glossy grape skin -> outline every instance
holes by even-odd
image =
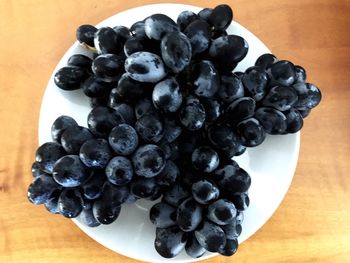
[[[94,36],[98,29],[95,27],[91,25],[82,25],[78,27],[76,31],[76,37],[79,42],[83,44],[85,44],[91,47],[94,47]]]
[[[131,182],[130,186],[130,190],[132,194],[139,198],[148,198],[155,194],[157,190],[157,186],[156,182],[154,178],[149,178],[138,176]]]
[[[107,140],[103,139],[99,138],[101,139],[94,139],[88,140],[81,146],[79,154],[80,160],[88,167],[95,169],[101,169],[105,168],[109,161],[112,157],[112,152],[110,148]]]
[[[55,182],[51,176],[42,174],[34,178],[34,179],[30,185],[29,185],[27,193],[27,197],[30,202],[37,205],[46,203],[50,198],[51,194],[58,189],[61,189],[61,186]]]
[[[93,135],[91,133],[87,128],[80,126],[70,126],[63,131],[61,138],[61,142],[62,146],[67,153],[70,154],[78,154],[81,146],[84,142],[90,139],[93,139]]]
[[[226,225],[220,227],[224,230],[227,239],[234,239],[239,237],[242,231],[242,225],[235,219],[230,223]],[[237,219],[237,216],[236,217]]]
[[[158,40],[160,40],[168,33],[179,30],[175,22],[169,17],[163,14],[154,14],[145,19],[145,32],[148,38]]]
[[[208,251],[213,252],[217,252],[220,248],[225,246],[226,242],[225,234],[223,230],[218,226],[208,221],[204,221],[203,225],[198,229],[194,231],[198,243]]]
[[[188,190],[186,189],[181,185],[177,183],[175,183],[169,190],[164,193],[162,202],[163,201],[170,205],[174,207],[178,207],[186,198],[190,196],[190,194]]]
[[[148,82],[155,83],[159,81],[166,76],[165,66],[161,59],[158,55],[145,51],[140,52],[136,52],[130,55],[125,61],[125,70],[129,76],[131,78],[137,81],[142,82]]]
[[[285,113],[286,119],[286,126],[287,124],[286,132],[291,133],[295,133],[299,131],[303,126],[303,117],[302,115],[299,111],[292,108],[287,112]]]
[[[199,16],[193,12],[188,10],[184,11],[183,11],[178,15],[177,20],[177,24],[180,30],[181,31],[183,32],[186,27],[193,22],[199,19]]]
[[[123,26],[119,26],[121,25],[113,27],[113,29],[116,33],[118,37],[119,42],[123,44],[129,39],[132,37],[131,34],[130,30],[127,27]]]
[[[126,124],[120,124],[112,129],[111,133],[109,135],[109,143],[111,147],[117,154],[124,155],[129,155],[133,153],[136,149],[138,146],[139,141],[138,136],[135,129],[131,126]]]
[[[262,69],[265,70],[271,67],[274,63],[278,61],[278,60],[275,55],[268,53],[267,53],[260,56],[259,57],[256,61],[255,64],[255,66],[257,66]]]
[[[314,85],[310,83],[297,83],[293,85],[294,90],[297,92],[298,100],[295,104],[294,106],[298,108],[301,107],[306,107],[310,109],[311,109],[317,106],[320,102],[322,98],[322,95],[320,90]]]
[[[302,83],[306,81],[307,76],[306,71],[303,67],[299,65],[295,65],[294,70],[295,68],[295,83]]]
[[[108,181],[106,181],[103,187],[103,190],[102,194],[101,199],[108,203],[113,207],[116,208],[121,205],[126,201],[130,194],[129,187],[127,186],[117,186],[113,184]]]
[[[128,158],[120,156],[116,156],[111,159],[107,165],[105,169],[106,176],[109,182],[116,185],[124,185],[128,183],[132,180],[134,174],[132,164],[130,160]]]
[[[205,8],[201,10],[198,14],[198,15],[202,20],[207,21],[208,21],[208,20],[210,16],[213,11],[213,9],[211,8]]]
[[[213,171],[218,167],[219,163],[219,157],[217,153],[211,148],[206,146],[204,146],[195,149],[192,154],[192,161],[194,168],[200,171],[201,172],[209,173]]]
[[[299,113],[301,114],[302,118],[305,118],[310,114],[311,110],[310,108],[304,107],[300,107],[296,108]]]
[[[163,130],[164,128],[160,118],[156,115],[152,114],[145,114],[137,120],[135,124],[135,128],[140,137],[141,138],[146,142],[152,143],[156,143],[160,141],[162,139],[163,135]]]
[[[50,175],[41,170],[41,166],[40,163],[35,161],[35,162],[32,163],[31,169],[32,175],[34,178],[39,176],[43,174],[44,175]]]
[[[218,187],[214,184],[207,180],[203,179],[193,183],[192,188],[192,193],[193,197],[198,203],[203,204],[208,204],[215,201],[219,196],[220,195],[220,191]]]
[[[230,223],[235,219],[237,211],[234,204],[228,200],[224,199],[219,199],[213,203],[208,206],[207,211],[207,218],[216,224],[221,225],[226,225]]]
[[[134,170],[137,175],[145,177],[153,177],[161,173],[165,166],[165,158],[164,153],[162,149],[156,145],[147,144],[138,148],[132,157],[132,161],[134,166]]]
[[[119,103],[112,99],[112,101],[110,98],[108,105],[109,107],[114,109],[115,110],[120,113],[120,114],[123,118],[124,119],[126,124],[133,126],[135,123],[134,107],[127,103]]]
[[[285,60],[281,60],[274,63],[270,68],[270,72],[271,84],[269,85],[277,85],[288,86],[292,85],[295,81],[296,77],[296,74],[294,65],[290,62]]]
[[[229,195],[229,199],[234,205],[238,212],[239,211],[243,211],[245,210],[249,207],[250,201],[248,194],[249,193],[243,192],[245,193],[237,193]]]
[[[119,216],[121,208],[121,206],[112,207],[112,206],[102,199],[99,199],[94,202],[93,209],[92,208],[94,218],[101,224],[107,225],[113,223]]]
[[[81,212],[83,209],[83,200],[79,190],[72,188],[67,188],[62,191],[62,192],[59,197],[58,202],[58,209],[60,214],[67,218],[74,218],[78,216]]]
[[[101,196],[103,188],[103,186],[106,180],[105,172],[104,169],[95,169],[94,171],[93,169],[90,179],[81,186],[83,195],[84,195],[84,198],[91,200],[97,199]]]
[[[168,227],[176,225],[176,209],[173,207],[163,202],[161,202],[154,205],[153,205],[149,212],[150,220],[157,228],[168,228]]]
[[[93,108],[88,115],[87,122],[88,122],[88,126],[90,130],[96,137],[107,138],[111,130],[117,125],[125,123],[124,119],[123,118],[120,113],[113,109],[107,107],[99,106],[94,108]]]
[[[143,51],[147,51],[157,55],[160,56],[161,52],[160,53],[160,48],[159,41],[147,38],[146,36],[134,36],[129,39],[125,42],[124,49],[124,54],[128,57],[134,53]]]
[[[264,128],[266,133],[271,134],[283,134],[286,130],[287,126],[286,121],[286,116],[281,112],[275,109],[267,107],[262,107],[257,110],[255,114],[255,118],[259,121]]]
[[[86,69],[87,71],[91,71],[92,61],[93,60],[89,57],[81,54],[74,54],[68,59],[67,64],[69,66],[74,66]]]
[[[93,215],[97,222],[101,224],[107,225],[113,223],[118,217],[120,213],[121,207],[119,206],[114,206],[109,203],[109,201],[111,197],[106,196],[101,199],[96,200],[94,203],[92,210]]]
[[[145,28],[145,22],[143,21],[139,21],[135,22],[132,26],[131,24],[130,30],[133,36],[140,37],[146,37]]]
[[[215,29],[220,30],[225,30],[231,23],[233,18],[233,14],[232,10],[229,5],[223,4],[215,7],[212,11],[209,17],[208,16],[208,21]]]
[[[157,110],[155,109],[151,99],[147,98],[143,98],[143,99],[138,100],[135,105],[135,109],[134,107],[136,119],[138,119],[144,115],[147,114],[157,114]]]
[[[123,187],[113,186],[111,183],[107,182],[104,185],[102,194],[100,198],[94,201],[92,209],[94,217],[99,223],[104,224],[110,224],[115,221],[118,217],[120,213],[121,209],[121,204],[125,202],[129,194],[127,187]]]
[[[272,88],[271,88],[265,97],[262,101],[263,106],[272,107],[280,111],[286,111],[288,110],[297,102],[298,98],[297,92],[291,87],[281,86],[276,86]]]
[[[251,117],[255,114],[256,104],[255,100],[250,97],[243,97],[233,101],[231,104],[229,104],[225,111],[225,116],[228,123],[232,125],[236,124],[238,122]]]
[[[266,134],[264,129],[260,123],[259,122],[259,121],[254,118],[249,118],[238,123],[236,128],[241,140],[242,144],[247,147],[255,147],[259,145],[265,140]]]
[[[219,100],[210,98],[207,99],[202,97],[201,102],[204,107],[206,114],[206,122],[208,123],[212,123],[219,119],[222,113],[222,106]]]
[[[104,107],[108,106],[108,104],[109,96],[108,95],[104,95],[100,97],[91,97],[89,101],[89,104],[91,108],[97,107],[100,106],[104,106]]]
[[[176,226],[171,226],[173,227],[165,228],[157,228],[156,231],[156,238],[154,244],[156,250],[162,257],[167,258],[172,258],[178,255],[185,247],[188,235],[188,234],[182,231]]]
[[[91,227],[96,227],[100,225],[100,224],[95,218],[93,214],[92,208],[88,209],[83,209],[82,211],[77,218],[78,221],[86,226]]]
[[[176,222],[180,229],[185,232],[190,232],[195,230],[201,222],[202,220],[202,207],[191,197],[185,200],[178,206],[176,214]]]
[[[65,155],[56,162],[53,169],[53,179],[59,184],[65,187],[75,187],[81,185],[89,179],[91,175],[91,171],[81,162],[78,155]]]
[[[162,58],[166,66],[171,69],[174,73],[178,73],[182,71],[186,67],[188,66],[191,61],[192,53],[192,47],[190,41],[185,34],[175,31],[167,34],[162,38],[161,43],[161,52]]]
[[[216,95],[219,99],[226,103],[230,103],[234,101],[236,99],[240,98],[244,96],[244,87],[240,77],[233,73],[222,75],[221,76],[220,86]]]
[[[186,244],[185,248],[187,255],[188,255],[193,258],[199,258],[204,255],[204,254],[206,251],[198,242],[194,234],[195,233],[191,234],[190,235]]]
[[[174,120],[167,118],[165,118],[164,121],[164,131],[163,140],[167,141],[165,142],[171,143],[175,141],[181,134],[182,132],[182,128],[178,125],[181,125]]]
[[[121,51],[122,47],[120,41],[119,43],[119,38],[117,34],[112,28],[108,27],[102,27],[98,29],[99,30],[95,33],[94,40],[94,45],[99,55],[100,54],[117,54]]]
[[[213,40],[210,46],[209,50],[209,54],[220,66],[226,70],[233,70],[238,62],[240,62],[246,55],[248,51],[249,46],[245,39],[239,36],[233,35],[226,35],[228,36],[223,36]]]
[[[234,133],[232,129],[231,129],[226,125],[218,123],[219,124],[214,124],[208,127],[207,132],[207,136],[209,141],[215,148],[216,149],[220,150],[227,151],[231,149],[237,149],[241,143],[241,142],[237,134]]]
[[[84,68],[73,66],[68,66],[60,68],[55,74],[54,77],[54,84],[61,89],[69,91],[74,90],[80,89],[81,85],[81,84],[88,76],[87,72]]]
[[[229,164],[216,170],[215,173],[219,187],[220,187],[224,190],[233,193],[239,193],[246,192],[249,188],[251,184],[251,178],[247,172],[241,168],[236,167],[235,165],[231,165]]]
[[[100,78],[102,80],[108,82],[117,81],[120,77],[120,75],[123,69],[124,63],[124,59],[120,56],[113,54],[101,54],[93,60],[92,66],[92,70],[96,76]]]
[[[262,69],[259,67],[254,66],[256,67],[251,67],[246,70],[242,77],[242,82],[247,92],[254,100],[258,101],[262,99],[265,96],[268,82],[268,76],[266,72]]]
[[[152,97],[153,103],[156,108],[161,111],[168,112],[175,112],[180,108],[182,101],[183,98],[180,89],[179,85],[175,78],[169,78],[157,83],[155,86],[153,90]]]
[[[147,92],[151,90],[151,87],[148,86],[143,83],[136,81],[129,77],[128,74],[124,73],[120,78],[116,87],[116,88],[112,90],[111,95],[110,93],[110,98],[111,100],[113,96],[112,93],[113,92],[115,91],[119,98],[125,101],[129,102],[133,102],[140,98],[142,98],[145,94]]]
[[[191,131],[194,131],[200,129],[203,125],[205,121],[206,115],[205,110],[203,106],[200,102],[199,99],[193,96],[189,95],[183,104],[180,114],[180,120],[183,126],[187,129]]]
[[[200,20],[196,20],[191,23],[185,28],[184,33],[188,38],[190,42],[192,47],[192,51],[193,55],[199,54],[207,50],[209,47],[211,40],[211,29],[208,23],[204,21]]]
[[[220,77],[218,72],[213,63],[207,60],[204,60],[197,63],[193,66],[192,79],[194,92],[197,96],[210,98],[214,96],[214,94],[218,91],[220,83]]]
[[[147,50],[147,39],[143,36],[135,36],[130,38],[125,42],[124,49],[124,54],[127,56],[129,56],[134,53]]]
[[[55,142],[47,142],[42,145],[36,150],[35,159],[40,165],[40,169],[46,173],[47,173],[51,174],[53,170],[54,165],[57,160],[66,154],[66,153],[62,146],[59,144]]]
[[[46,201],[44,205],[47,210],[48,211],[53,214],[59,214],[58,205],[58,200],[61,193],[61,189],[56,189],[50,196],[47,201]]]
[[[238,241],[235,237],[235,239],[227,239],[226,242],[225,246],[219,249],[218,252],[221,255],[226,256],[230,256],[234,255],[237,251],[238,247]]]
[[[100,78],[95,76],[96,75],[93,75],[88,78],[82,83],[81,87],[85,95],[92,98],[95,97],[101,97],[105,95],[109,92],[109,89],[105,84]]]
[[[170,188],[175,183],[176,179],[180,176],[180,172],[178,167],[177,166],[173,161],[169,160],[167,160],[165,166],[163,170],[156,178],[158,186],[162,187],[163,188]]]
[[[60,143],[60,140],[63,133],[66,128],[73,126],[78,126],[77,122],[71,117],[70,116],[62,115],[56,119],[53,123],[51,127],[51,136],[54,141]]]

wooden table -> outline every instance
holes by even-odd
[[[268,0],[262,1],[238,0],[227,2],[234,8],[235,19],[256,34],[279,57],[302,65],[307,69],[309,81],[316,83],[323,91],[323,100],[321,104],[307,119],[302,132],[299,162],[293,182],[282,204],[270,220],[253,236],[241,245],[238,254],[233,258],[215,257],[206,263],[233,262],[349,262],[350,258],[350,73],[350,0]],[[58,60],[75,40],[75,28],[82,23],[94,24],[118,12],[135,6],[164,1],[134,1],[86,0],[82,1],[10,0],[0,0],[0,128],[0,262],[115,262],[135,262],[130,259],[108,250],[87,236],[70,221],[58,216],[50,216],[44,208],[30,205],[26,197],[26,189],[32,179],[30,169],[37,143],[38,119],[41,100],[48,80]],[[199,5],[215,6],[221,1],[170,1]]]

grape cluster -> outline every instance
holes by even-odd
[[[278,60],[273,54],[265,54],[259,57],[254,65],[243,72],[233,72],[236,66],[248,53],[248,44],[241,36],[227,34],[226,30],[233,18],[232,9],[226,5],[220,5],[212,9],[206,7],[197,14],[190,11],[180,12],[176,22],[164,14],[155,14],[135,23],[129,28],[122,26],[96,28],[90,25],[82,25],[77,30],[76,36],[81,45],[91,52],[91,57],[76,53],[68,59],[67,65],[55,72],[54,83],[63,90],[81,89],[90,99],[92,109],[87,117],[87,127],[81,126],[70,116],[59,116],[51,127],[52,141],[40,146],[36,152],[36,159],[32,167],[33,181],[28,188],[28,198],[34,204],[43,204],[51,213],[60,214],[68,218],[77,218],[87,226],[93,227],[114,222],[118,217],[123,203],[131,203],[141,198],[160,201],[150,209],[150,220],[156,227],[155,249],[164,258],[173,258],[185,249],[188,255],[195,258],[201,257],[206,251],[217,252],[226,256],[234,255],[238,247],[237,239],[242,230],[243,212],[249,205],[248,192],[252,179],[232,158],[244,153],[246,148],[260,145],[268,134],[295,133],[303,127],[303,120],[320,101],[321,93],[315,85],[306,82],[306,71],[286,60]]]

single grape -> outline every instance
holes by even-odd
[[[58,202],[58,207],[59,213],[65,217],[70,218],[74,218],[78,216],[81,212],[83,209],[83,199],[78,189],[71,188],[67,188],[62,191],[62,192],[59,197]]]
[[[138,136],[135,129],[131,126],[127,124],[121,124],[119,125],[114,127],[109,135],[109,143],[111,147],[117,154],[124,155],[129,155],[133,153],[136,149],[138,147],[139,141]]]
[[[164,153],[162,149],[156,145],[147,144],[138,148],[132,157],[132,161],[134,166],[134,170],[137,175],[145,177],[153,177],[161,173],[165,166],[165,158]]]
[[[59,184],[65,187],[73,187],[80,186],[90,178],[92,174],[90,170],[82,163],[78,155],[67,155],[57,160],[54,166],[52,175],[54,180]]]
[[[179,30],[175,22],[169,17],[163,14],[154,14],[145,19],[145,32],[148,38],[158,40],[160,40],[168,33]]]
[[[167,228],[171,226],[175,226],[176,224],[176,209],[169,205],[163,202],[162,202],[154,204],[150,210],[149,217],[150,215],[150,221],[158,228]]]
[[[213,183],[205,179],[203,179],[192,184],[192,193],[193,197],[198,203],[203,204],[209,204],[219,198],[220,192],[219,188]]]
[[[219,157],[217,153],[211,148],[206,146],[204,146],[195,149],[192,154],[192,161],[194,168],[201,172],[209,173],[213,171],[218,167],[219,163]]]
[[[201,222],[202,220],[202,207],[191,197],[185,200],[178,206],[176,214],[176,222],[178,226],[182,231],[186,232],[190,232],[195,230]]]
[[[229,200],[223,199],[219,199],[213,203],[208,206],[207,211],[207,218],[216,224],[221,225],[226,225],[230,223],[235,219],[237,211],[235,205],[231,202]]]
[[[125,70],[129,77],[137,81],[142,82],[148,82],[155,83],[159,81],[166,76],[165,66],[161,59],[158,55],[145,51],[140,52],[136,52],[130,55],[125,61]]]
[[[128,183],[132,180],[134,174],[132,164],[130,160],[125,157],[120,156],[116,156],[111,159],[107,165],[105,171],[108,181],[116,185],[124,185]]]
[[[182,71],[186,67],[188,66],[191,61],[192,53],[192,47],[190,41],[186,35],[178,31],[174,31],[167,34],[162,38],[161,43],[161,52],[162,58],[166,66],[171,69],[174,73],[178,73]]]
[[[109,145],[107,140],[103,139],[92,139],[87,141],[81,146],[79,156],[81,161],[88,167],[95,169],[101,169],[105,168],[107,164],[110,160],[112,157],[112,152]]]
[[[52,173],[55,162],[60,158],[66,154],[66,153],[63,147],[59,144],[55,142],[47,142],[40,146],[36,151],[35,158],[36,162],[40,164],[40,169],[44,172],[50,174]]]
[[[172,226],[168,228],[157,228],[156,231],[156,238],[154,244],[156,251],[163,257],[168,258],[172,258],[178,255],[185,247],[187,239],[187,233],[186,233],[182,231],[176,226]]]
[[[207,250],[211,252],[218,252],[220,248],[225,246],[226,242],[225,234],[223,230],[218,226],[208,221],[205,221],[199,229],[195,230],[195,236],[199,244]]]

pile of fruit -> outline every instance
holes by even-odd
[[[122,26],[96,28],[90,25],[82,25],[77,30],[77,40],[91,53],[90,57],[80,54],[71,55],[66,66],[55,72],[54,81],[58,88],[65,90],[81,89],[90,99],[92,109],[87,117],[87,127],[79,126],[75,120],[68,116],[61,116],[53,123],[51,131],[53,141],[45,143],[38,148],[32,168],[34,179],[28,190],[28,199],[34,204],[44,204],[48,211],[70,218],[77,218],[87,226],[95,227],[101,224],[110,224],[118,218],[123,204],[135,202],[139,199],[160,200],[149,210],[149,218],[156,227],[155,248],[160,255],[167,258],[176,257],[183,249],[193,258],[201,257],[207,250],[229,256],[236,252],[238,245],[237,239],[242,230],[243,212],[249,205],[248,192],[252,179],[232,158],[244,153],[247,147],[256,147],[263,142],[267,134],[285,134],[298,132],[303,127],[303,120],[321,100],[321,93],[315,85],[306,82],[306,73],[303,68],[285,60],[278,60],[273,54],[265,54],[259,57],[254,65],[243,72],[234,72],[235,67],[248,53],[248,43],[241,36],[229,35],[226,31],[233,18],[231,7],[220,5],[212,9],[206,8],[197,14],[190,11],[180,13],[176,22],[164,14],[154,14],[134,24],[129,28]]]

